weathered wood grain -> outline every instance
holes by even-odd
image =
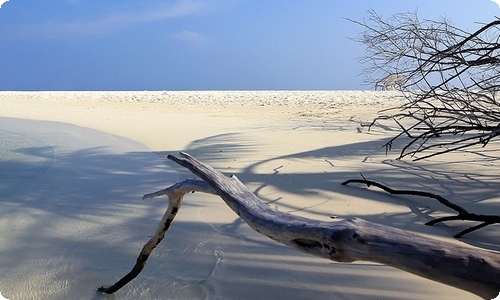
[[[200,162],[186,153],[181,153],[182,157],[168,156],[169,159],[189,169],[202,179],[189,179],[157,192],[145,195],[144,199],[165,195],[169,196],[169,206],[155,234],[142,250],[132,271],[110,288],[100,288],[107,293],[113,293],[138,275],[154,247],[162,240],[182,203],[183,196],[188,192],[195,191],[219,195],[226,204],[254,230],[274,240],[303,252],[338,262],[371,261],[387,265],[473,293],[485,299],[492,299],[500,293],[500,253],[450,243],[426,237],[407,231],[370,222],[357,218],[341,221],[320,221],[293,215],[275,210],[264,203],[234,176],[228,177],[209,166]]]

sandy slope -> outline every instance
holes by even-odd
[[[369,131],[359,123],[370,121],[378,112],[398,103],[397,94],[390,92],[305,91],[300,92],[36,92],[30,93],[0,92],[0,117],[52,121],[48,123],[1,119],[0,133],[5,135],[3,148],[8,161],[23,162],[16,165],[0,161],[1,172],[19,170],[14,180],[2,186],[0,268],[8,271],[0,275],[0,292],[9,299],[101,299],[92,292],[97,286],[111,282],[128,271],[141,247],[153,231],[165,205],[161,201],[142,203],[139,195],[165,187],[177,180],[192,175],[171,163],[161,164],[166,155],[184,150],[228,174],[235,174],[262,199],[280,210],[318,219],[357,217],[452,241],[449,237],[463,228],[460,224],[427,227],[423,225],[428,219],[446,214],[450,211],[429,200],[413,198],[402,199],[356,187],[339,186],[346,179],[359,177],[360,171],[366,177],[399,187],[423,189],[442,194],[479,213],[490,213],[499,207],[497,174],[498,164],[496,159],[464,153],[417,163],[394,161],[395,152],[386,157],[381,146],[395,128],[378,126]],[[292,251],[251,231],[217,197],[192,194],[187,200],[167,238],[156,251],[141,277],[116,295],[116,299],[269,299],[279,297],[298,299],[474,299],[470,294],[387,267],[368,263],[336,264]],[[497,251],[499,235],[492,226],[455,242],[487,247]],[[38,181],[35,189],[18,193],[32,180]],[[37,243],[24,242],[23,236]],[[83,167],[78,173],[69,169]],[[497,152],[486,154],[499,157]]]

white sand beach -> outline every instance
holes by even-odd
[[[500,194],[498,175],[500,151],[496,144],[477,152],[466,151],[417,162],[395,160],[397,149],[386,155],[383,145],[398,130],[391,122],[369,129],[359,124],[370,122],[379,112],[402,101],[395,92],[347,91],[227,91],[197,92],[0,92],[0,293],[8,299],[320,299],[479,299],[472,294],[386,266],[367,262],[337,263],[299,253],[254,232],[216,196],[198,194],[188,195],[166,238],[153,253],[140,276],[111,297],[97,293],[97,288],[114,282],[130,270],[143,246],[154,232],[167,205],[165,199],[142,201],[142,196],[194,175],[166,159],[167,155],[184,151],[228,175],[234,174],[253,192],[272,207],[294,214],[322,220],[344,219],[354,217],[407,230],[446,241],[500,251],[498,225],[489,226],[455,241],[452,236],[472,224],[456,222],[428,227],[425,222],[454,212],[433,200],[414,197],[395,197],[373,188],[339,185],[345,180],[362,176],[397,188],[416,189],[437,193],[477,213],[499,214]]]

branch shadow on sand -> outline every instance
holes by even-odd
[[[189,196],[166,238],[154,252],[142,274],[114,296],[107,296],[95,292],[96,288],[113,282],[130,270],[141,248],[153,233],[166,207],[162,202],[149,203],[141,200],[142,194],[165,187],[181,179],[171,166],[166,166],[157,156],[131,141],[114,136],[64,124],[1,119],[2,157],[0,164],[0,241],[0,290],[7,299],[247,299],[279,297],[316,299],[333,297],[340,298],[372,299],[373,295],[391,299],[403,299],[408,292],[418,293],[417,287],[394,275],[388,267],[369,264],[333,264],[294,251],[255,233],[232,214],[214,215],[214,211],[230,210],[217,197],[197,194]],[[390,283],[398,282],[398,287],[388,294],[386,287]],[[361,288],[356,282],[360,279],[367,282]],[[385,280],[373,280],[385,274]],[[248,143],[239,150],[248,149]]]
[[[394,188],[421,190],[439,194],[473,212],[480,214],[499,214],[500,180],[497,173],[500,152],[494,150],[462,151],[423,161],[413,162],[405,160],[390,159],[391,154],[396,158],[397,152],[389,152],[387,157],[382,146],[390,139],[386,137],[344,145],[339,145],[262,159],[253,154],[265,146],[234,133],[210,137],[195,141],[184,150],[228,175],[235,175],[265,202],[292,213],[300,214],[306,211],[326,220],[333,216],[343,218],[359,217],[370,221],[425,234],[448,238],[468,227],[474,223],[457,221],[431,226],[424,226],[427,221],[446,215],[452,215],[456,213],[433,199],[410,196],[393,196],[374,188],[366,188],[362,186],[342,186],[341,183],[347,179],[364,177],[385,184]],[[462,242],[492,250],[500,251],[498,225],[493,225],[460,238]],[[356,206],[361,211],[367,212],[363,207],[368,202],[360,200],[368,200],[374,204],[379,203],[396,208],[380,212],[356,213]],[[287,194],[301,197],[301,203],[286,201]],[[315,165],[316,172],[302,171],[301,167],[311,169],[311,165]],[[159,153],[163,157],[169,153]]]
[[[130,270],[142,246],[154,232],[167,203],[141,201],[141,195],[169,185],[180,179],[178,174],[155,155],[132,141],[66,124],[0,119],[2,159],[0,163],[0,267],[0,290],[5,297],[12,299],[248,299],[276,297],[321,299],[344,298],[369,299],[375,297],[400,300],[408,291],[418,293],[417,287],[395,276],[388,267],[362,263],[354,264],[334,264],[293,251],[254,232],[234,215],[226,220],[219,216],[219,222],[208,222],[207,218],[214,218],[213,210],[205,211],[207,205],[217,210],[230,210],[217,197],[197,194],[188,196],[182,209],[163,243],[154,251],[144,272],[116,295],[108,296],[94,292],[98,286],[112,283]],[[359,279],[364,281],[363,288],[358,285]],[[380,274],[386,274],[385,280],[380,280]],[[250,144],[245,144],[240,150],[247,149]]]
[[[141,201],[142,195],[167,186],[190,175],[170,163],[166,165],[159,157],[135,142],[67,124],[0,119],[0,133],[2,137],[0,169],[0,290],[5,297],[15,299],[235,299],[251,299],[277,297],[319,299],[343,298],[352,299],[403,299],[417,293],[422,297],[441,289],[441,284],[422,291],[414,280],[406,280],[390,267],[366,263],[345,264],[333,263],[293,251],[254,232],[235,215],[214,213],[230,210],[218,197],[198,194],[189,195],[165,239],[154,252],[142,274],[113,297],[95,293],[97,287],[112,283],[129,271],[143,245],[153,233],[166,207],[166,203]],[[421,204],[412,199],[404,199],[383,195],[370,198],[376,192],[338,185],[347,177],[357,175],[357,170],[336,172],[336,161],[342,161],[342,153],[350,159],[354,149],[369,149],[368,144],[338,146],[258,160],[254,156],[261,144],[231,133],[196,141],[186,151],[227,173],[234,173],[263,199],[273,205],[274,197],[265,194],[265,188],[271,188],[303,196],[305,205],[288,204],[280,199],[280,205],[295,213],[309,211],[328,219],[332,213],[319,204],[308,202],[308,195],[328,193],[366,198],[376,201],[390,201],[396,205],[416,208],[399,214],[358,215],[373,222],[381,221],[417,231],[426,215],[421,212]],[[297,160],[323,162],[327,172],[322,170],[315,173],[285,172],[277,168],[284,160],[292,162]],[[386,169],[371,168],[369,173],[381,176],[390,183],[396,173],[388,160]],[[318,200],[334,205],[338,198],[327,198]],[[372,154],[359,151],[360,159]],[[442,235],[448,233],[433,229],[433,234]],[[422,176],[419,183],[423,185],[429,178]]]

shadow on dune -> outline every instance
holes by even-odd
[[[387,291],[397,278],[392,278],[390,268],[379,266],[332,264],[316,258],[303,255],[274,242],[254,232],[236,217],[218,222],[203,221],[214,216],[202,209],[206,204],[221,210],[229,210],[217,197],[203,195],[190,195],[164,241],[153,253],[144,272],[115,296],[105,296],[94,292],[98,286],[112,283],[130,270],[142,246],[154,232],[166,205],[165,201],[152,203],[141,200],[142,194],[162,188],[179,180],[179,176],[157,156],[138,144],[122,138],[66,124],[8,119],[0,119],[1,150],[0,171],[0,290],[9,299],[250,299],[275,297],[323,299],[340,298],[372,298],[374,294],[389,299],[400,299],[408,290],[418,292],[402,280],[387,298]],[[377,281],[381,272],[387,275],[388,280]],[[367,282],[361,289],[356,281],[361,279]],[[250,144],[244,144],[239,150],[251,148]],[[224,141],[229,136],[220,136]]]
[[[157,156],[138,143],[104,133],[67,124],[0,118],[0,270],[0,291],[9,299],[90,299],[98,286],[112,280],[116,275],[116,267],[123,267],[120,258],[127,257],[132,259],[136,252],[154,231],[167,203],[153,204],[140,200],[143,194],[177,181],[178,174],[165,166]]]
[[[480,214],[500,214],[497,197],[500,197],[498,167],[500,152],[486,149],[480,152],[462,151],[423,161],[413,162],[405,160],[389,159],[397,156],[397,152],[391,153],[386,157],[385,150],[380,147],[390,139],[386,137],[345,145],[339,145],[262,159],[254,155],[253,151],[266,146],[245,138],[236,133],[208,137],[194,142],[184,150],[228,175],[235,175],[263,200],[271,205],[277,202],[290,212],[313,211],[317,216],[325,218],[340,214],[335,209],[335,202],[347,195],[404,208],[396,212],[387,212],[376,214],[342,214],[343,218],[358,217],[377,223],[382,223],[395,227],[448,238],[475,223],[455,221],[428,227],[424,223],[437,217],[456,214],[454,211],[440,204],[436,200],[411,196],[392,196],[374,188],[367,189],[362,185],[342,186],[343,181],[353,178],[361,178],[360,172],[365,178],[383,183],[394,188],[421,190],[439,194],[473,212]],[[498,225],[493,225],[460,238],[465,243],[493,250],[500,250]],[[277,198],[262,191],[267,188],[303,197],[303,207],[287,203],[286,199]],[[321,166],[317,172],[301,172],[300,164],[315,164]],[[308,198],[319,193],[326,193],[324,202],[315,202],[308,206]],[[352,169],[341,167],[344,163],[356,161],[356,167]],[[295,163],[300,166],[287,172],[286,167]],[[172,153],[158,152],[163,157]],[[356,202],[349,205],[355,208]],[[178,171],[183,169],[175,166]]]
[[[141,200],[142,194],[169,186],[189,174],[171,163],[167,165],[156,155],[135,142],[100,132],[65,124],[0,118],[1,149],[0,176],[0,292],[9,299],[249,299],[283,297],[294,299],[402,299],[413,294],[432,295],[432,289],[422,291],[414,280],[406,280],[390,267],[368,264],[335,264],[293,251],[254,232],[237,217],[213,216],[213,211],[230,210],[218,197],[197,194],[189,196],[162,244],[154,251],[143,273],[115,296],[106,296],[94,293],[98,286],[112,283],[130,270],[142,246],[154,232],[166,206],[165,202],[150,203]],[[260,144],[235,134],[225,134],[194,142],[186,151],[227,173],[234,173],[244,182],[249,182],[264,201],[271,202],[275,200],[259,192],[266,186],[307,197],[311,192],[324,191],[389,202],[412,208],[408,213],[358,216],[374,222],[383,218],[385,222],[417,231],[429,213],[422,210],[423,204],[414,200],[381,195],[371,198],[375,192],[357,188],[340,186],[340,181],[357,175],[358,170],[335,172],[336,161],[356,155],[362,160],[374,155],[380,141],[325,148],[255,161],[252,155]],[[399,182],[397,175],[402,170],[412,174],[412,165],[404,167],[400,162],[385,161],[383,170],[373,166],[364,174],[389,184]],[[277,167],[287,160],[321,160],[329,170],[315,173],[283,172]],[[465,177],[449,189],[454,190],[478,174],[463,173]],[[496,196],[496,190],[478,180],[472,188],[482,188]],[[415,184],[424,186],[435,179],[421,175]],[[454,175],[451,170],[441,169],[440,177]],[[291,205],[288,209],[299,212],[307,208]],[[448,231],[433,230],[436,235],[447,235]],[[431,172],[438,166],[427,165],[425,171]],[[319,210],[318,214],[328,217],[331,212]],[[268,168],[272,175],[261,172]],[[205,221],[215,217],[217,222]],[[327,201],[334,205],[336,198]],[[434,291],[442,287],[436,284]]]
[[[7,298],[18,299],[251,299],[273,297],[324,299],[337,298],[371,298],[376,294],[388,299],[399,299],[409,290],[417,293],[417,289],[402,281],[387,298],[387,290],[399,278],[392,278],[389,267],[379,266],[367,268],[366,264],[347,265],[330,263],[298,253],[255,233],[236,217],[220,223],[202,221],[209,216],[201,209],[203,205],[211,205],[221,210],[228,209],[217,197],[202,195],[190,195],[163,243],[154,252],[142,274],[114,296],[105,296],[94,292],[98,286],[113,282],[130,270],[142,246],[154,232],[167,203],[140,201],[142,194],[168,186],[179,179],[177,174],[154,154],[131,141],[65,124],[15,120],[0,121],[0,132],[3,138],[0,180],[0,238],[2,242],[0,248],[0,289]],[[386,273],[390,280],[376,281],[380,273]],[[356,281],[361,279],[367,283],[361,289]],[[198,221],[185,221],[194,215],[199,216]]]

